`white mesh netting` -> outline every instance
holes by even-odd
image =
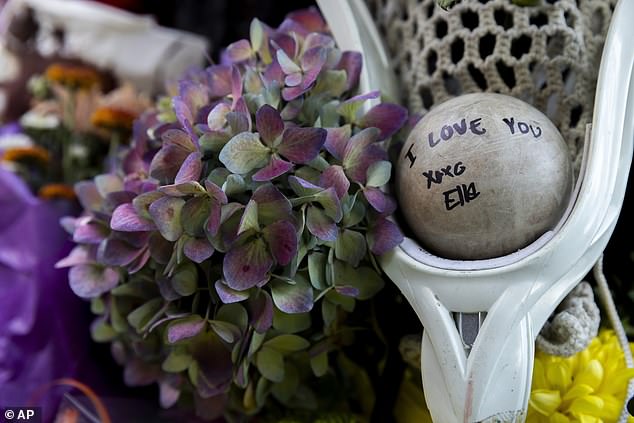
[[[591,122],[595,87],[602,50],[609,22],[616,0],[545,0],[541,6],[522,7],[511,4],[510,0],[465,0],[448,11],[441,9],[434,0],[365,0],[391,55],[404,99],[411,112],[423,114],[435,104],[461,94],[484,91],[508,94],[529,102],[548,115],[560,130],[568,144],[576,172],[580,166],[586,124]]]

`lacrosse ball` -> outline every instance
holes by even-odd
[[[479,93],[460,96],[440,104],[425,115],[412,131],[399,156],[396,168],[396,189],[401,211],[409,227],[423,248],[440,257],[459,260],[471,260],[492,258],[510,254],[526,246],[556,226],[568,205],[572,189],[572,167],[567,146],[554,124],[542,113],[530,105],[516,98],[493,93]]]

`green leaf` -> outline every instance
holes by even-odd
[[[250,230],[259,231],[258,212],[258,205],[256,201],[250,200],[247,204],[244,210],[240,223],[238,230],[238,236],[244,232]]]
[[[313,357],[311,357],[310,362],[311,368],[315,376],[320,377],[326,374],[328,370],[328,353],[329,352],[325,351]]]
[[[366,186],[373,187],[381,187],[388,183],[391,175],[391,171],[392,167],[391,162],[382,160],[376,162],[369,166],[366,172],[367,178]]]
[[[143,328],[157,313],[160,310],[163,303],[163,298],[155,298],[145,303],[131,312],[127,318],[128,323],[139,333],[141,332]]]
[[[224,146],[219,155],[220,160],[232,173],[245,174],[254,169],[264,167],[269,161],[271,153],[270,149],[261,143],[258,134],[249,132],[241,132],[236,135]]]
[[[192,356],[184,349],[180,348],[177,348],[172,350],[162,364],[162,368],[165,372],[172,373],[179,373],[183,371],[188,369],[191,364],[193,360]]]
[[[189,296],[195,294],[198,284],[198,273],[197,266],[191,262],[187,261],[177,267],[171,279],[172,288],[181,296]]]
[[[273,327],[283,333],[297,333],[307,329],[311,326],[311,318],[310,313],[291,314],[285,313],[274,307]]]
[[[310,343],[305,339],[297,335],[289,334],[284,334],[275,337],[269,340],[264,343],[264,347],[272,348],[284,355],[286,354],[303,350],[309,347]]]
[[[256,355],[256,365],[261,374],[270,381],[275,382],[281,382],[284,378],[285,373],[284,368],[284,361],[282,355],[277,351],[271,348],[263,347]]]
[[[327,287],[326,274],[326,266],[327,258],[326,254],[319,252],[313,252],[308,255],[308,269],[310,281],[312,285],[315,289],[322,290]]]
[[[335,255],[338,259],[346,262],[355,267],[357,267],[359,263],[366,253],[366,244],[365,237],[360,233],[346,228],[337,238],[335,245]]]

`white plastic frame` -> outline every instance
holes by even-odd
[[[614,228],[623,202],[634,142],[634,49],[631,44],[634,39],[634,1],[620,0],[614,12],[603,53],[597,87],[591,135],[584,146],[584,162],[577,187],[577,193],[560,225],[520,252],[497,259],[461,262],[441,259],[426,252],[410,239],[381,258],[381,266],[404,294],[425,327],[422,345],[422,372],[426,399],[434,421],[440,423],[493,421],[498,422],[523,422],[530,393],[535,338],[548,317],[564,297],[586,274],[604,250]],[[364,52],[364,68],[361,78],[361,91],[380,88],[391,98],[400,98],[390,64],[368,10],[362,0],[317,0],[340,48]],[[488,313],[469,355],[465,351],[451,312],[482,312]]]

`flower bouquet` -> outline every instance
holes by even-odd
[[[342,351],[359,329],[346,324],[358,301],[371,299],[385,284],[374,258],[399,244],[403,236],[388,218],[395,208],[394,200],[380,189],[390,180],[391,168],[385,146],[408,118],[405,108],[380,102],[363,113],[365,103],[379,98],[378,92],[355,95],[362,63],[360,53],[339,51],[318,11],[294,12],[275,30],[255,20],[250,27],[250,39],[231,44],[222,55],[222,63],[200,71],[191,71],[179,82],[173,99],[164,99],[135,122],[131,147],[114,158],[112,172],[75,184],[75,191],[85,213],[62,221],[78,245],[57,267],[70,267],[69,284],[77,295],[91,300],[92,310],[98,316],[91,327],[94,340],[111,343],[114,358],[124,367],[125,381],[130,385],[159,384],[161,406],[181,405],[207,420],[223,415],[229,421],[245,421],[247,416],[284,415],[283,409],[299,409],[308,416],[317,409],[352,411],[346,404],[357,367]]]

